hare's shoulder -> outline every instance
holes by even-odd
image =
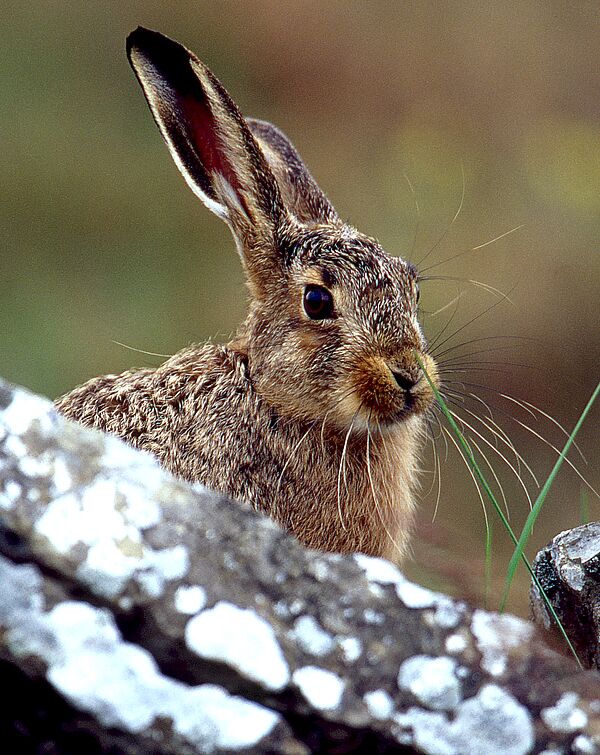
[[[195,416],[208,413],[213,402],[220,398],[221,405],[227,402],[227,396],[244,394],[249,385],[244,357],[225,346],[207,343],[188,347],[174,355],[157,368],[139,369],[94,378],[56,400],[56,407],[65,416],[86,425],[116,434],[132,442],[137,438],[160,435],[168,425],[173,430],[191,421]]]

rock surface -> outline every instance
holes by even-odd
[[[593,522],[561,533],[555,537],[549,545],[538,553],[533,566],[538,579],[572,642],[583,664],[591,668],[600,669],[600,522]],[[559,633],[537,587],[533,584],[531,592],[531,601],[534,618],[539,625],[558,638]]]
[[[57,415],[47,400],[0,382],[0,663],[11,698],[0,710],[0,736],[8,751],[58,753],[335,752],[524,753],[546,751],[600,753],[600,677],[594,672],[579,672],[573,661],[548,649],[528,622],[478,610],[408,582],[391,563],[363,556],[345,557],[310,552],[262,516],[201,487],[183,484],[162,471],[151,456],[133,450],[116,439],[73,425]]]

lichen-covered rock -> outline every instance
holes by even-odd
[[[419,751],[433,753],[526,753],[544,750],[600,752],[600,680],[594,672],[578,672],[572,661],[549,650],[524,620],[483,612],[408,582],[393,564],[364,556],[345,557],[312,552],[248,507],[196,486],[185,485],[162,471],[152,457],[129,448],[118,440],[74,425],[58,416],[47,401],[0,383],[0,664],[14,682],[16,704],[0,710],[0,736],[16,750],[37,741],[43,752],[330,752]],[[34,732],[43,718],[43,735]]]
[[[600,522],[592,522],[561,533],[554,538],[551,543],[537,554],[533,567],[539,581],[575,648],[582,663],[588,667],[600,669]],[[556,625],[535,583],[531,590],[531,602],[534,618],[541,627],[559,637]]]

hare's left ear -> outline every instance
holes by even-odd
[[[221,84],[207,67],[183,46],[159,33],[140,27],[129,35],[127,42],[128,57],[144,92],[152,113],[174,160],[195,194],[201,198],[208,208],[228,223],[235,237],[251,281],[261,275],[258,269],[267,267],[278,261],[266,259],[265,248],[274,248],[273,237],[284,211],[279,188],[265,157],[234,102]],[[257,249],[263,249],[260,258],[255,258]]]

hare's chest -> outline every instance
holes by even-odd
[[[413,518],[416,476],[416,444],[407,442],[407,434],[396,437],[392,434],[382,444],[380,435],[369,439],[357,437],[353,441],[329,444],[320,434],[304,433],[293,440],[274,466],[278,469],[276,482],[268,497],[270,514],[307,545],[323,550],[339,552],[361,552],[398,559],[406,549]]]

